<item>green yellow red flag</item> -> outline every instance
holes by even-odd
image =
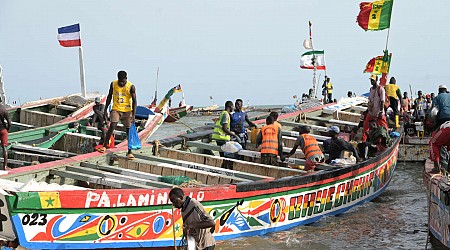
[[[373,58],[368,62],[364,71],[364,73],[369,73],[377,75],[381,75],[383,73],[388,74],[389,72],[390,65],[392,54],[385,51],[385,55],[381,56],[378,56]]]
[[[382,30],[390,27],[390,22],[393,4],[393,0],[379,0],[381,1],[367,2],[360,2],[360,12],[357,18],[357,22],[359,26],[365,30]]]

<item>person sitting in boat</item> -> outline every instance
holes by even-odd
[[[438,114],[437,119],[435,123],[437,128],[438,127],[445,122],[450,120],[450,95],[447,91],[447,87],[444,85],[440,85],[439,88],[439,92],[437,96],[435,98],[433,103],[433,107],[437,107],[439,111]]]
[[[372,119],[376,119],[378,126],[382,126],[388,129],[388,125],[386,119],[384,107],[385,97],[385,89],[378,85],[378,78],[376,75],[372,75],[369,79],[370,79],[372,87],[370,89],[368,100],[368,113],[366,117],[364,122],[363,129],[362,141],[367,141],[367,132],[369,129],[369,121]]]
[[[195,240],[195,249],[204,250],[213,250],[215,247],[215,241],[214,237],[211,232],[211,228],[214,228],[216,223],[208,212],[204,208],[200,202],[190,197],[185,195],[183,190],[179,188],[173,188],[169,193],[169,198],[172,203],[174,207],[181,210],[181,214],[183,221],[183,235],[189,237],[193,237]]]
[[[358,148],[361,156],[365,159],[369,157],[373,157],[385,151],[389,144],[391,140],[389,135],[387,131],[384,127],[377,125],[376,120],[372,119],[369,123],[369,129],[367,137],[368,137],[367,141],[358,144]]]
[[[326,161],[326,163],[330,163],[334,160],[342,157],[343,153],[347,151],[351,152],[358,162],[360,160],[359,156],[352,144],[339,137],[338,136],[340,132],[340,131],[339,127],[335,126],[331,126],[328,130],[329,135],[331,138],[331,140],[329,148],[329,157]]]
[[[244,125],[244,121],[248,123],[250,127],[256,128],[256,125],[251,121],[250,120],[247,113],[242,110],[243,102],[240,98],[235,101],[235,109],[234,113],[231,114],[231,131],[232,131],[239,137],[241,141],[241,145],[243,149],[246,149],[246,145],[248,137],[247,131]]]
[[[325,158],[319,146],[317,140],[313,136],[309,135],[310,131],[310,127],[304,125],[296,128],[296,130],[300,133],[291,151],[284,156],[288,157],[292,156],[296,151],[298,147],[302,150],[305,156],[306,162],[305,166],[305,170],[313,170],[317,163],[321,163],[325,161]]]
[[[418,96],[414,101],[414,116],[416,121],[420,121],[424,122],[425,120],[425,110],[426,102],[425,98],[424,98],[421,90],[418,91]]]
[[[230,123],[231,125],[230,118],[230,114],[233,110],[233,102],[231,101],[226,101],[225,105],[225,109],[220,115],[218,120],[216,121],[212,135],[212,139],[215,140],[217,145],[220,146],[224,145],[227,141],[230,141],[231,137],[235,137],[237,142],[241,143],[240,139],[235,133],[230,130]],[[220,156],[224,158],[224,152],[220,152]]]
[[[101,133],[101,138],[103,138],[106,136],[107,126],[104,114],[105,105],[101,103],[101,98],[99,97],[95,97],[94,101],[95,103],[93,107],[93,110],[94,114],[92,116],[92,121],[91,119],[92,126],[97,127],[98,131],[99,129]]]
[[[351,98],[354,97],[353,92],[352,91],[348,91],[347,96],[347,98]]]
[[[277,120],[279,115],[278,112],[274,111],[271,111],[269,115],[273,117],[274,121],[274,124],[278,127],[280,131],[282,130],[282,126]]]
[[[442,159],[441,155],[441,151],[447,151],[450,149],[450,120],[442,124],[439,129],[433,132],[431,138],[429,142],[430,160],[434,162],[434,167],[433,172],[438,173],[443,162],[445,162],[447,166],[446,167],[446,171],[448,171],[448,159]],[[445,145],[446,149],[442,150]],[[448,156],[448,153],[443,155]]]
[[[269,165],[278,166],[277,156],[280,156],[281,161],[284,161],[282,141],[281,130],[279,127],[274,124],[274,118],[269,115],[266,119],[266,123],[267,125],[262,128],[257,137],[256,144],[257,148],[260,148],[261,156],[261,163]]]
[[[118,75],[118,79],[111,82],[104,110],[104,119],[106,122],[107,114],[107,109],[111,102],[112,99],[113,103],[112,108],[110,115],[111,122],[108,130],[105,137],[101,139],[100,143],[104,145],[104,146],[98,149],[98,152],[104,153],[109,146],[108,143],[105,143],[108,137],[108,141],[120,120],[126,129],[127,139],[129,135],[129,131],[131,124],[135,122],[136,109],[137,105],[136,90],[135,86],[129,81],[127,79],[127,73],[124,71],[119,71],[117,77]],[[131,149],[128,149],[127,156],[129,160],[134,160],[134,156],[131,151]]]

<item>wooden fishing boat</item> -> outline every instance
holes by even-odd
[[[183,106],[175,108],[171,108],[169,109],[169,113],[166,119],[165,118],[165,122],[169,122],[169,123],[178,121],[180,119],[188,114],[188,112],[192,111],[193,107],[194,106],[187,105],[183,105]]]
[[[258,163],[259,152],[243,150],[237,153],[254,162],[218,157],[216,145],[198,141],[209,136],[210,131],[182,135],[181,144],[174,139],[162,140],[135,152],[136,160],[128,161],[123,148],[115,148],[106,156],[93,153],[38,165],[14,169],[0,178],[2,224],[1,237],[11,240],[17,239],[23,247],[37,249],[149,248],[173,246],[175,237],[177,245],[182,237],[182,219],[179,209],[173,212],[168,195],[173,185],[163,181],[169,176],[185,176],[193,179],[184,190],[190,196],[200,201],[217,223],[213,229],[215,240],[226,240],[239,237],[265,234],[315,222],[324,216],[337,215],[376,197],[388,187],[396,167],[399,139],[395,139],[393,145],[377,157],[356,164],[345,166],[322,165],[317,167],[315,172],[308,172],[294,168],[271,166]],[[288,160],[288,166],[304,165],[304,160],[300,159],[302,152],[297,152],[295,157]],[[30,181],[30,177],[39,182],[65,184],[70,186],[21,184]],[[291,119],[301,113],[281,114],[279,119]],[[301,111],[305,113],[320,110],[325,107],[319,106]],[[213,155],[196,153],[204,150],[215,151]],[[220,168],[225,162],[231,169]],[[174,145],[164,147],[159,144]]]
[[[433,172],[434,164],[431,160],[426,160],[423,175],[424,184],[427,192],[428,206],[428,226],[429,234],[439,240],[442,244],[448,248],[450,247],[450,234],[449,230],[450,220],[450,214],[449,210],[450,202],[450,186],[448,174],[437,173]]]
[[[97,93],[89,93],[87,99],[77,94],[34,101],[25,103],[18,107],[7,108],[12,124],[10,131],[10,133],[18,131],[29,130],[27,129],[49,126],[49,125],[58,124],[76,121],[87,118],[93,114],[92,108],[94,105],[93,99],[96,97],[101,97],[101,102],[104,103],[106,99],[104,95]]]

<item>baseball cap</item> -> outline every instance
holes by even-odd
[[[337,134],[341,131],[340,130],[339,127],[335,126],[332,126],[328,128],[328,132],[333,132]]]
[[[97,103],[100,103],[101,100],[100,97],[95,97],[94,101]]]
[[[437,88],[442,89],[447,89],[447,86],[445,85],[439,85],[439,87]]]
[[[377,75],[372,74],[370,78],[368,79],[374,80],[378,80],[378,79]]]

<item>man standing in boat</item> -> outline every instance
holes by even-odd
[[[393,77],[391,77],[389,82],[390,83],[385,86],[385,90],[389,99],[389,107],[391,107],[394,113],[395,117],[395,127],[398,128],[400,127],[399,122],[399,109],[398,104],[399,100],[400,102],[402,101],[402,97],[400,88],[396,84],[396,79]]]
[[[414,116],[416,121],[420,121],[424,122],[425,120],[425,110],[426,102],[425,98],[424,98],[421,90],[418,91],[418,96],[414,101]]]
[[[215,222],[210,215],[206,212],[204,208],[199,201],[196,200],[185,195],[182,189],[178,188],[173,188],[169,193],[169,198],[175,208],[181,209],[181,213],[183,221],[183,235],[189,237],[194,237],[196,246],[195,245],[195,249],[200,250],[213,250],[215,247],[215,241],[210,229],[211,228],[215,227]]]
[[[250,120],[247,113],[242,111],[242,108],[243,102],[240,98],[235,101],[235,109],[234,113],[231,114],[231,130],[239,137],[241,141],[241,145],[243,149],[246,149],[246,145],[248,137],[246,129],[244,125],[244,121],[248,123],[250,127],[252,127],[256,128],[256,125],[252,122]]]
[[[266,119],[266,123],[267,125],[263,127],[257,137],[256,144],[257,147],[260,147],[261,157],[261,163],[269,165],[278,166],[278,157],[279,155],[282,162],[286,158],[283,156],[283,152],[281,130],[274,123],[274,118],[269,115]]]
[[[367,133],[369,129],[369,121],[373,119],[376,120],[378,126],[384,126],[388,131],[388,127],[387,123],[384,109],[385,95],[385,89],[378,85],[378,77],[375,75],[371,75],[370,79],[372,87],[371,86],[368,101],[368,113],[365,119],[363,129],[362,141],[366,142],[367,138]]]
[[[214,128],[212,136],[212,139],[216,141],[217,145],[220,146],[224,145],[227,141],[230,141],[231,136],[236,138],[237,142],[241,143],[240,139],[234,132],[230,131],[231,123],[230,114],[233,110],[233,102],[231,101],[226,101],[225,106],[225,110],[220,114],[219,118],[216,122]],[[221,152],[220,151],[220,156],[223,157],[225,153]]]
[[[326,93],[328,98],[327,103],[332,103],[333,101],[332,96],[333,86],[331,82],[330,81],[330,77],[325,77],[324,84],[323,82],[322,88],[326,90]]]
[[[440,127],[439,126],[447,121],[450,121],[450,95],[447,91],[447,87],[444,85],[439,85],[439,90],[438,94],[433,101],[433,107],[437,107],[439,111],[438,112],[438,116],[436,122],[436,127]]]
[[[5,107],[2,104],[1,98],[0,100],[0,139],[2,147],[3,153],[3,170],[8,170],[9,168],[7,167],[8,157],[7,149],[8,143],[8,132],[11,126],[11,122],[9,114]]]
[[[124,71],[118,71],[118,80],[114,80],[110,85],[109,92],[106,101],[104,112],[105,121],[107,117],[107,109],[113,99],[112,111],[111,109],[110,115],[111,123],[106,135],[101,142],[104,146],[98,149],[99,152],[104,153],[108,147],[108,143],[105,143],[107,139],[105,138],[110,138],[117,125],[119,119],[126,129],[127,137],[128,139],[129,135],[129,129],[132,123],[134,123],[135,119],[137,103],[136,92],[135,86],[129,81],[127,79],[127,73]],[[130,148],[128,150],[127,156],[129,160],[133,160],[134,158]]]
[[[278,127],[280,131],[282,130],[282,126],[277,120],[279,115],[278,112],[274,111],[271,111],[269,115],[273,117],[274,122],[273,123]]]
[[[325,159],[316,139],[313,136],[309,135],[310,130],[310,126],[301,125],[296,130],[300,133],[292,149],[285,157],[289,157],[295,153],[298,147],[300,147],[304,154],[306,159],[305,170],[313,170],[317,163],[322,163]]]

